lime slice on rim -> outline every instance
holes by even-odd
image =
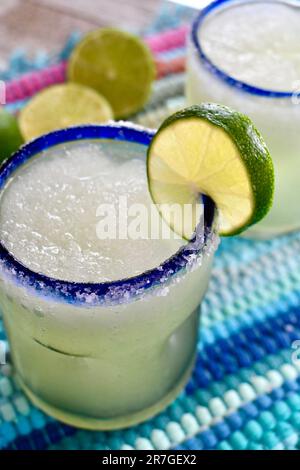
[[[141,109],[150,96],[151,86],[155,76],[155,67],[151,53],[147,46],[136,36],[115,29],[105,28],[91,32],[77,45],[70,57],[67,74],[70,81],[86,85],[96,90],[108,99],[113,109],[116,118],[126,117]]]
[[[22,135],[27,141],[51,131],[75,125],[94,123],[103,123],[113,118],[113,113],[109,104],[106,99],[90,88],[76,84],[66,83],[68,84],[55,85],[48,88],[37,94],[23,109],[19,115],[19,123]]]
[[[272,204],[274,185],[274,173],[273,164],[268,150],[261,136],[248,117],[227,107],[216,104],[205,103],[198,106],[193,106],[178,112],[171,116],[160,126],[149,147],[147,158],[148,185],[153,201],[157,204],[162,216],[173,229],[177,233],[186,239],[190,239],[198,222],[196,211],[200,193],[209,196],[216,204],[219,214],[219,233],[225,236],[237,234],[259,221],[266,215]],[[182,220],[171,219],[167,208],[172,204],[190,204],[192,208],[192,216],[182,224]]]

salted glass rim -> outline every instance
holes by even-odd
[[[229,6],[250,3],[280,3],[292,6],[290,2],[283,0],[215,0],[204,8],[200,12],[193,22],[190,35],[192,43],[196,50],[198,57],[204,64],[211,73],[232,87],[253,95],[257,95],[262,97],[277,98],[291,98],[295,95],[295,91],[279,91],[258,87],[237,79],[228,74],[219,67],[213,63],[203,50],[199,36],[199,32],[202,25],[208,15],[223,6]]]
[[[0,263],[9,274],[23,286],[32,288],[41,295],[50,296],[62,301],[73,304],[95,305],[99,304],[118,303],[129,301],[154,286],[162,285],[171,278],[189,266],[190,255],[202,255],[213,244],[215,215],[216,213],[214,203],[208,198],[204,198],[204,226],[203,237],[196,248],[191,244],[195,242],[195,238],[181,248],[173,255],[158,266],[135,276],[109,282],[93,283],[66,281],[54,278],[31,270],[14,257],[0,239]],[[64,143],[92,139],[106,139],[136,143],[148,147],[156,131],[124,122],[110,122],[103,125],[83,125],[55,131],[37,138],[23,146],[0,166],[0,193],[6,182],[19,167],[38,154],[50,148]]]

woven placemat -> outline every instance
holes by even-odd
[[[195,369],[187,386],[174,403],[161,414],[142,424],[125,430],[109,432],[87,432],[63,424],[49,417],[33,406],[15,384],[9,364],[0,368],[0,449],[161,449],[300,449],[300,361],[296,361],[295,347],[300,338],[300,232],[289,235],[264,242],[255,242],[241,238],[223,239],[216,256],[209,290],[202,305],[202,316],[198,347],[199,353]],[[163,118],[184,104],[183,89],[186,27],[180,19],[189,17],[189,11],[178,9],[171,12],[166,9],[147,34],[147,41],[156,57],[158,76],[152,98],[147,108],[132,119],[151,128],[157,126]],[[59,56],[43,58],[42,64],[38,60],[29,62],[24,56],[13,56],[9,70],[2,73],[2,78],[11,79],[8,85],[7,108],[14,112],[21,108],[29,97],[49,84],[64,81],[65,61],[79,36],[74,34]],[[5,340],[5,333],[0,319],[0,340]]]

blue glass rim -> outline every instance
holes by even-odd
[[[248,3],[282,3],[288,5],[290,5],[283,0],[215,0],[202,10],[193,22],[191,32],[191,38],[193,45],[196,49],[198,56],[208,70],[214,75],[232,87],[250,94],[263,97],[276,98],[282,99],[287,98],[292,98],[295,94],[295,92],[270,90],[254,86],[234,78],[215,65],[204,52],[198,36],[198,32],[207,16],[211,13],[217,11],[217,9],[223,6],[238,5]]]
[[[0,240],[0,262],[13,277],[21,286],[32,288],[42,296],[50,296],[57,300],[78,305],[98,305],[128,301],[128,297],[133,293],[135,298],[141,293],[155,286],[163,285],[165,279],[175,275],[186,268],[188,264],[189,254],[201,255],[211,242],[214,231],[214,224],[216,211],[214,204],[209,197],[204,197],[204,235],[196,250],[194,244],[196,236],[188,243],[182,247],[178,251],[159,266],[138,275],[110,282],[92,283],[73,282],[56,279],[34,271],[26,267],[11,254]],[[0,166],[0,191],[11,176],[20,166],[38,154],[47,149],[64,143],[87,139],[112,140],[131,142],[143,145],[148,147],[155,133],[154,129],[150,130],[124,122],[120,123],[113,122],[103,125],[88,125],[72,127],[52,132],[42,136],[26,144]]]

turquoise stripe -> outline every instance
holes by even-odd
[[[26,100],[22,100],[14,102],[15,103],[6,104],[5,106],[6,110],[14,114],[15,113],[21,110],[29,100],[27,98]]]
[[[160,59],[169,60],[176,59],[180,57],[185,57],[186,47],[181,47],[179,48],[173,49],[165,51],[158,53],[156,57]]]
[[[243,328],[252,326],[256,322],[265,320],[269,318],[274,318],[282,313],[284,313],[289,309],[299,305],[300,301],[300,295],[299,290],[293,290],[289,292],[284,292],[270,303],[266,302],[259,303],[253,307],[250,307],[241,313],[240,313],[234,309],[230,309],[230,306],[225,309],[218,319],[212,321],[208,316],[206,322],[204,315],[210,315],[207,313],[202,311],[202,322],[199,333],[201,336],[201,340],[199,344],[200,349],[206,344],[211,344],[215,341],[221,338],[227,338],[232,334]]]
[[[242,450],[259,448],[261,445],[264,450],[296,449],[300,441],[300,415],[299,378],[290,385],[297,386],[297,391],[290,391],[288,386],[279,388],[267,396],[271,402],[264,410],[263,401],[266,406],[269,400],[262,400],[260,397],[251,404],[261,410],[254,419],[247,412],[247,406],[239,411],[241,419],[245,418],[243,426],[239,429],[232,432],[228,439],[224,439],[215,446],[219,449],[225,449]],[[212,427],[209,431],[214,432],[216,428]],[[225,419],[224,423],[230,421],[230,416],[229,419]],[[201,433],[198,437],[201,439]]]
[[[233,263],[239,265],[252,262],[258,259],[262,256],[276,250],[280,250],[283,246],[291,243],[296,240],[300,240],[300,232],[296,232],[291,234],[265,241],[254,241],[241,237],[223,238],[216,254],[215,266],[220,267],[224,269],[227,265],[232,265]]]

